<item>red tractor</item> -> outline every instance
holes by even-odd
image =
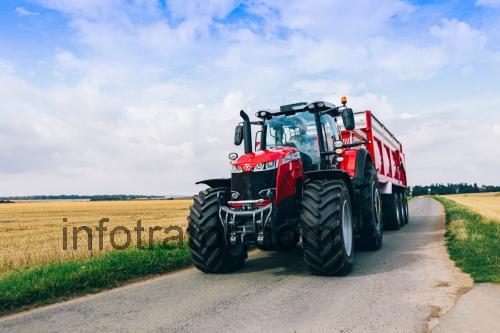
[[[244,142],[244,156],[231,152],[231,178],[210,179],[198,182],[209,187],[196,195],[188,217],[188,232],[191,255],[196,267],[206,273],[230,272],[243,267],[248,247],[254,245],[263,250],[292,249],[301,239],[306,264],[311,273],[319,275],[342,275],[348,273],[353,263],[354,243],[370,250],[378,250],[382,245],[383,228],[398,229],[408,222],[408,208],[405,194],[407,186],[405,160],[401,143],[368,111],[356,113],[346,106],[346,99],[342,97],[342,105],[336,106],[327,102],[299,103],[281,106],[279,110],[263,110],[256,113],[257,121],[251,121],[244,111],[239,112],[243,120],[236,128],[234,141],[237,146]],[[260,126],[253,145],[251,125]]]

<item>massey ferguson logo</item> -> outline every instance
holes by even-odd
[[[242,170],[246,172],[248,172],[252,170],[252,165],[250,164],[243,164],[242,166]]]

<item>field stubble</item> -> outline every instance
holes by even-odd
[[[443,197],[454,201],[465,206],[486,217],[496,219],[496,221],[500,221],[500,192],[494,192],[490,193],[482,193],[466,194],[446,195]],[[489,221],[495,221],[494,219]]]
[[[149,237],[148,228],[152,226],[161,226],[163,229],[170,226],[180,226],[184,231],[187,225],[186,218],[191,200],[139,200],[137,201],[101,201],[97,202],[81,201],[53,201],[21,202],[0,205],[0,275],[11,269],[19,269],[24,267],[77,258],[87,258],[112,250],[109,234],[112,229],[119,225],[128,228],[131,233],[131,246],[136,246],[136,236],[134,228],[140,219],[145,230],[142,234],[143,243],[148,244]],[[87,234],[82,231],[78,233],[78,246],[76,250],[72,250],[72,227],[89,226],[94,232],[92,251],[87,250]],[[102,218],[109,218],[109,222],[105,223],[104,242],[103,250],[99,249],[98,238],[95,229]],[[167,235],[162,230],[154,233],[153,237],[154,241],[162,241],[168,236],[176,236],[177,232]],[[122,232],[117,232],[114,239],[117,244],[124,244],[126,240],[126,233]],[[63,226],[68,227],[68,250],[63,250]],[[67,222],[63,224],[63,218],[67,218]]]

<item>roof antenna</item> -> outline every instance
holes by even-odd
[[[285,100],[283,95],[282,100],[282,105],[285,105]]]

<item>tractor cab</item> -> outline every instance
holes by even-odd
[[[343,123],[353,122],[352,110],[343,106],[338,106],[325,102],[317,102],[313,103],[298,103],[281,106],[279,110],[260,110],[256,114],[260,121],[250,121],[247,114],[243,111],[239,112],[244,121],[235,128],[235,145],[239,145],[244,142],[245,154],[231,164],[238,166],[241,162],[252,163],[252,159],[244,155],[253,154],[251,124],[260,126],[255,138],[255,152],[276,151],[277,148],[293,148],[299,152],[303,170],[307,172],[311,171],[329,169],[336,166],[335,151],[342,143],[341,132],[336,117],[342,115]],[[262,154],[259,154],[258,162],[262,160]]]
[[[314,115],[308,112],[304,112],[292,115],[281,115],[274,117],[267,122],[266,141],[268,150],[272,150],[279,147],[290,147],[295,148],[299,151],[304,171],[320,170],[321,159],[318,141],[318,134]],[[328,148],[333,147],[333,141],[340,140],[338,129],[331,116],[322,116],[320,120],[324,138]]]

